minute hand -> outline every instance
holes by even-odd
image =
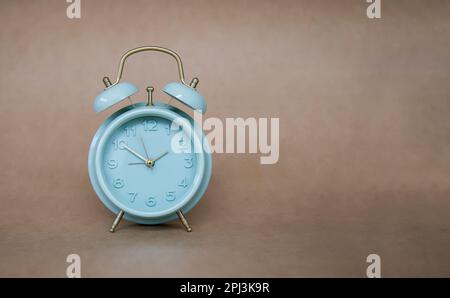
[[[144,157],[126,145],[123,145],[123,147],[131,153],[135,155],[137,157],[145,162],[149,161]]]

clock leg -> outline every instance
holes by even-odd
[[[191,232],[192,230],[192,229],[189,224],[187,220],[181,210],[179,210],[176,212],[180,220],[186,229],[187,232]]]
[[[112,233],[114,233],[118,225],[122,219],[124,215],[124,211],[122,210],[120,210],[120,211],[117,215],[109,231]]]

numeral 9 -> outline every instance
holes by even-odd
[[[118,161],[113,159],[109,160],[108,159],[107,164],[109,169],[116,169],[118,166]]]

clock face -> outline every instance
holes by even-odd
[[[105,133],[100,143],[96,160],[98,168],[98,178],[103,191],[116,206],[128,213],[147,218],[154,218],[173,213],[182,208],[192,197],[199,187],[203,173],[203,154],[195,152],[195,137],[190,137],[193,131],[187,121],[182,125],[175,125],[171,119],[155,115],[143,115],[117,123]]]

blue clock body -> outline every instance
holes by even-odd
[[[96,133],[90,147],[88,161],[89,177],[95,192],[106,207],[115,214],[122,210],[125,212],[124,218],[130,221],[142,224],[159,224],[178,219],[176,212],[180,210],[184,213],[189,212],[199,201],[205,192],[211,177],[212,163],[210,149],[203,131],[188,114],[177,108],[163,103],[155,103],[152,107],[140,102],[121,109],[110,116],[101,126]],[[144,162],[151,159],[155,163],[150,167]]]

